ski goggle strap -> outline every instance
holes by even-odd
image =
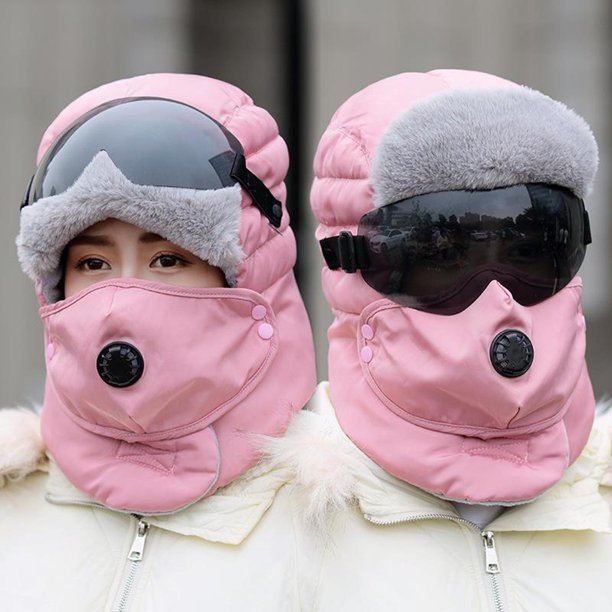
[[[29,184],[21,204],[22,208],[44,198],[62,193],[72,186],[92,159],[101,151],[105,151],[126,178],[135,184],[203,190],[219,189],[239,184],[251,197],[254,204],[274,227],[279,227],[282,219],[282,206],[260,179],[248,170],[242,146],[229,130],[203,112],[180,102],[157,98],[125,98],[112,101],[97,107],[81,117],[61,134],[46,152]]]
[[[426,311],[453,314],[468,306],[492,279],[501,281],[521,304],[530,305],[544,300],[563,288],[578,271],[591,238],[588,216],[582,200],[565,188],[542,184],[528,184],[481,191],[452,191],[424,194],[380,207],[361,216],[357,236],[346,231],[320,241],[323,254],[329,268],[353,273],[359,270],[367,284],[382,294],[402,304]]]

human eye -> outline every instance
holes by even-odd
[[[93,271],[106,270],[110,269],[110,265],[102,259],[94,257],[88,257],[82,259],[77,263],[75,267],[79,270],[86,271]]]
[[[162,253],[155,256],[154,257],[151,262],[150,267],[157,268],[163,268],[184,267],[189,263],[183,258],[176,254],[170,253]]]

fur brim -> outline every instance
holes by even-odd
[[[588,124],[572,110],[539,92],[523,87],[494,90],[456,90],[436,95],[415,105],[395,120],[382,136],[373,164],[372,181],[377,207],[420,194],[450,190],[480,190],[525,183],[546,183],[566,187],[580,197],[585,197],[591,190],[598,163],[597,145]]]
[[[41,199],[22,210],[20,232],[17,238],[18,256],[23,269],[34,281],[40,281],[43,295],[50,304],[61,297],[59,285],[62,275],[60,262],[63,251],[70,240],[95,223],[111,218],[115,218],[154,233],[182,247],[223,271],[230,286],[235,283],[236,269],[244,255],[239,241],[241,202],[240,185],[214,190],[203,190],[137,185],[128,180],[113,163],[107,152],[100,152],[85,169],[77,181],[63,193]]]

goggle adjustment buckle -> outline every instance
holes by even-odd
[[[363,269],[367,268],[367,252],[365,246],[365,238],[359,235],[355,236],[348,231],[341,231],[338,235],[320,240],[320,244],[323,255],[328,266],[332,270],[341,269],[348,273],[354,273],[359,269]]]

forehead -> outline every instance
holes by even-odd
[[[117,242],[130,241],[137,241],[142,243],[161,242],[169,242],[158,234],[145,230],[138,226],[116,219],[107,219],[94,224],[79,234],[70,242],[68,246],[72,246],[80,244],[88,244],[109,245]]]
[[[98,222],[90,226],[81,232],[81,234],[105,233],[109,233],[122,231],[127,232],[133,232],[139,234],[146,231],[142,228],[127,222],[114,218],[110,218]]]

